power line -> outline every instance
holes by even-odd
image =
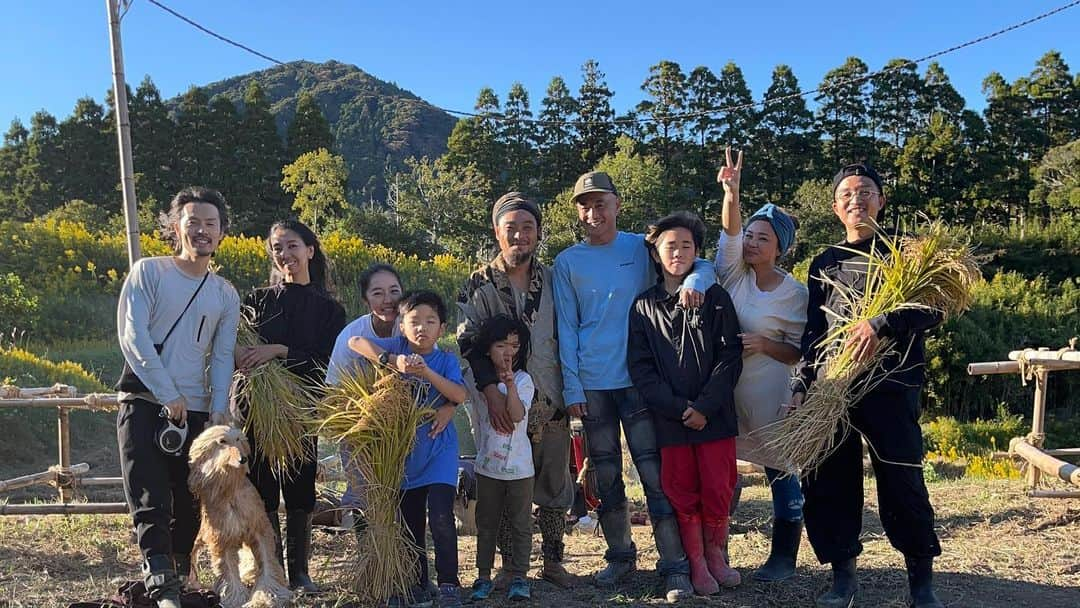
[[[424,104],[452,115],[489,120],[506,123],[522,123],[543,126],[580,126],[629,124],[684,120],[704,116],[762,107],[779,102],[826,92],[844,86],[868,81],[890,73],[912,66],[982,43],[1048,18],[1080,4],[1080,0],[1074,0],[1063,5],[993,32],[939,51],[858,77],[843,79],[809,90],[801,90],[794,93],[747,103],[671,115],[661,118],[655,116],[614,119],[607,121],[557,121],[506,116],[494,113],[479,113],[443,108],[423,101],[402,98],[406,101]],[[209,35],[231,45],[278,65],[289,65],[213,31],[184,16],[156,0],[147,1]]]

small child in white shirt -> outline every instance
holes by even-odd
[[[501,380],[497,388],[506,395],[506,407],[515,427],[511,434],[501,434],[492,427],[485,404],[474,404],[473,419],[477,422],[474,430],[477,442],[475,468],[477,483],[476,523],[477,527],[477,566],[479,574],[473,585],[472,600],[482,600],[488,598],[493,588],[491,578],[500,519],[505,516],[510,520],[513,562],[502,567],[513,576],[507,597],[511,600],[529,599],[530,591],[526,576],[531,552],[533,479],[534,471],[530,440],[527,434],[527,417],[535,392],[533,381],[524,368],[530,332],[523,322],[505,315],[498,315],[487,320],[479,327],[475,344],[478,352],[486,352],[493,362]]]

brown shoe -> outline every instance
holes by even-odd
[[[573,587],[575,579],[565,568],[561,563],[556,561],[544,560],[541,574],[541,578],[561,588],[566,589]]]
[[[502,568],[499,568],[496,574],[492,580],[493,588],[496,590],[503,591],[508,589],[514,577],[514,575]]]

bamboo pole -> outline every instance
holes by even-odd
[[[55,481],[58,473],[55,468],[43,472],[30,474],[7,480],[0,480],[0,491],[5,491]],[[76,476],[87,473],[90,469],[90,465],[86,463],[80,463],[70,467],[69,472],[71,475]]]
[[[0,399],[0,407],[7,407],[14,408],[18,407],[41,408],[64,407],[70,409],[105,410],[115,408],[118,403],[116,393],[93,393],[80,397],[45,397]]]
[[[1048,490],[1032,490],[1027,493],[1029,497],[1042,498],[1080,498],[1080,491]]]
[[[1032,470],[1038,470],[1057,477],[1074,485],[1080,486],[1080,467],[1063,461],[1047,454],[1023,438],[1015,438],[1010,441],[1010,451],[1014,452],[1029,462]],[[1038,491],[1033,486],[1032,491]]]
[[[1016,351],[1011,351],[1008,356],[1010,360],[1017,361],[1022,357],[1030,362],[1039,362],[1040,364],[1045,361],[1061,361],[1075,363],[1079,364],[1070,369],[1080,369],[1080,351],[1070,350],[1064,350],[1056,351],[1043,348],[1041,349],[1027,349]]]
[[[72,503],[66,504],[48,503],[42,504],[0,504],[0,515],[41,515],[62,514],[66,515],[75,514],[125,514],[129,512],[126,503]]]
[[[88,477],[84,478],[80,477],[77,483],[81,486],[99,486],[122,485],[123,481],[123,477]]]
[[[56,472],[56,480],[61,502],[67,503],[72,499],[71,483],[72,479],[71,475],[70,426],[70,413],[67,408],[58,407],[58,462],[60,470]]]
[[[967,373],[972,376],[977,375],[1012,374],[1020,372],[1020,363],[1017,361],[999,361],[997,362],[984,362],[970,363],[967,367]],[[1061,360],[1054,359],[1050,360],[1039,360],[1032,364],[1050,371],[1057,371],[1080,370],[1080,363]]]

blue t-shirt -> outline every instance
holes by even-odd
[[[407,490],[433,484],[445,484],[456,486],[458,478],[459,452],[457,433],[452,419],[445,429],[433,439],[429,437],[433,422],[426,423],[417,428],[413,450],[407,458],[402,489]],[[431,353],[421,355],[430,369],[452,382],[464,386],[460,365],[455,355],[435,348]],[[411,347],[403,335],[389,338],[375,338],[369,341],[393,355],[413,354]],[[414,376],[406,375],[408,379],[427,391],[426,404],[436,408],[447,403],[446,398],[431,387],[430,383]]]

